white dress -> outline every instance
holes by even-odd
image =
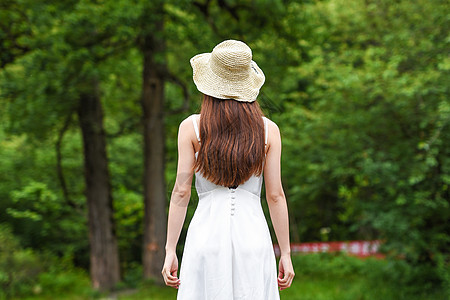
[[[196,172],[195,177],[195,185],[199,198],[199,202],[188,229],[180,270],[180,283],[177,300],[276,300],[280,299],[277,283],[277,273],[276,262],[269,229],[261,205],[260,195],[263,177],[252,176],[249,180],[234,189],[214,184]],[[193,115],[192,117],[197,138],[200,142],[196,118],[200,115]],[[265,133],[265,140],[267,145],[267,121],[264,117]]]

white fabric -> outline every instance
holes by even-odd
[[[265,146],[267,146],[268,138],[268,133],[267,118],[265,117],[263,117],[264,122],[265,134]]]
[[[270,234],[261,205],[260,195],[263,176],[253,176],[248,180],[234,189],[217,185],[207,180],[197,172],[195,176],[195,185],[199,198],[199,202],[188,229],[180,271],[180,285],[177,296],[177,300],[280,300],[277,284],[277,273],[275,257]]]
[[[200,139],[198,125],[196,119],[197,121],[197,116],[200,116],[198,115],[192,115],[191,118],[193,123],[194,129],[198,142],[200,143]]]

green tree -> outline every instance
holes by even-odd
[[[298,214],[294,217],[310,225],[299,230],[305,239],[319,239],[320,226],[331,227],[331,239],[362,238],[378,238],[384,240],[384,250],[394,258],[402,257],[410,265],[425,269],[434,268],[433,272],[402,275],[401,280],[408,282],[444,280],[445,272],[437,272],[439,265],[448,267],[448,220],[450,213],[448,202],[449,139],[448,62],[447,20],[443,1],[396,1],[346,1],[332,0],[300,5],[292,3],[288,8],[287,25],[302,24],[291,33],[297,37],[298,50],[295,56],[305,58],[289,69],[283,86],[284,111],[279,120],[284,126],[285,154],[291,160],[285,160],[284,167],[288,174],[289,195]]]
[[[111,289],[120,279],[117,243],[114,231],[111,191],[110,187],[101,99],[101,63],[121,49],[128,40],[128,32],[121,31],[116,25],[124,15],[116,13],[121,10],[120,5],[106,5],[96,4],[84,1],[53,4],[20,2],[26,9],[30,21],[35,32],[28,42],[30,53],[17,60],[15,64],[4,70],[4,78],[8,85],[4,88],[10,100],[9,108],[12,116],[10,127],[10,131],[25,132],[35,138],[46,138],[53,128],[63,120],[76,113],[83,138],[87,205],[90,234],[91,258],[91,274],[94,287],[101,289]],[[47,116],[44,120],[37,122],[36,118],[28,118],[27,111],[32,111],[35,116]]]

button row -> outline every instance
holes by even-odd
[[[235,211],[235,189],[230,189],[231,196],[230,194],[231,202],[231,216],[233,216]]]

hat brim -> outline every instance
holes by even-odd
[[[255,101],[259,93],[259,91],[265,81],[265,76],[263,72],[253,60],[251,62],[251,71],[246,78],[234,81],[221,77],[213,72],[210,66],[211,53],[202,53],[191,58],[190,62],[193,69],[193,80],[198,90],[203,93],[210,96],[221,99],[233,99],[238,101],[249,102]]]

